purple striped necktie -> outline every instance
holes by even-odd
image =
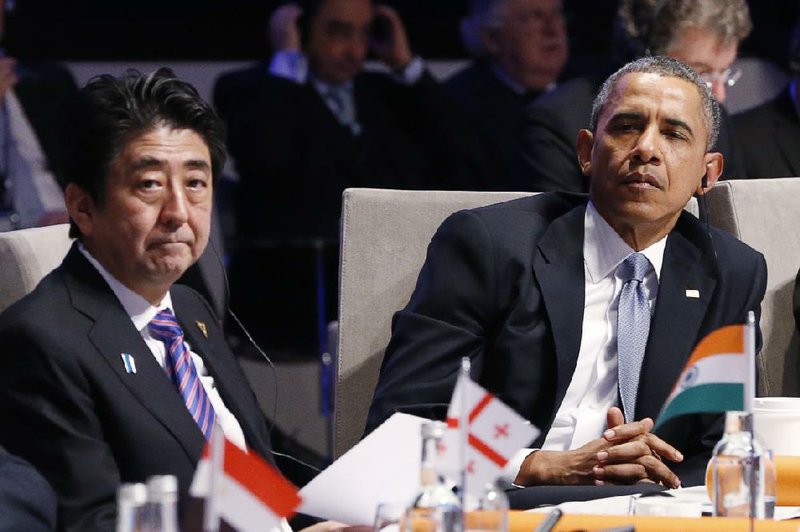
[[[215,420],[215,414],[209,398],[202,384],[184,339],[184,335],[171,310],[167,308],[157,313],[148,325],[153,336],[164,343],[167,351],[164,368],[168,376],[178,390],[192,416],[207,439],[210,439]]]

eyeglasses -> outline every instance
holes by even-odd
[[[705,82],[709,89],[711,89],[714,83],[721,83],[728,87],[733,87],[740,78],[742,74],[741,69],[728,68],[722,71],[712,72],[705,72],[699,73],[700,78]]]

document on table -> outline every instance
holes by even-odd
[[[343,455],[299,491],[303,499],[299,512],[352,525],[372,525],[377,504],[384,503],[409,504],[418,489],[421,448],[421,424],[427,420],[413,415],[396,413],[363,440]]]

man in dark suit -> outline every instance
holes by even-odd
[[[259,339],[276,348],[313,342],[318,315],[317,261],[324,263],[328,318],[335,313],[339,223],[342,191],[349,186],[408,189],[470,189],[476,166],[470,163],[475,153],[461,137],[460,117],[445,90],[427,73],[422,59],[413,55],[402,23],[396,11],[368,0],[303,0],[297,5],[283,5],[272,17],[270,31],[274,54],[270,64],[261,64],[221,76],[214,89],[214,102],[228,126],[228,146],[240,178],[237,206],[238,227],[237,248],[231,263],[232,304],[250,321],[266,324]],[[364,62],[370,49],[391,72],[364,72]],[[265,293],[271,294],[268,306],[263,302]]]
[[[724,103],[727,87],[734,84],[739,75],[733,68],[739,44],[749,33],[752,26],[746,0],[723,2],[715,0],[675,0],[667,2],[656,0],[623,0],[618,16],[620,58],[615,58],[612,67],[595,75],[570,80],[538,99],[527,109],[521,147],[512,188],[516,190],[541,191],[554,190],[581,192],[588,190],[589,183],[581,174],[575,151],[575,132],[586,126],[593,99],[606,76],[625,61],[645,55],[667,55],[688,64],[702,76],[719,102]],[[723,108],[719,137],[715,149],[725,156],[723,179],[743,177],[742,163],[731,138],[729,119]]]
[[[726,324],[743,323],[749,310],[757,313],[767,284],[764,257],[735,239],[701,222],[682,210],[694,192],[701,194],[719,178],[723,156],[710,150],[718,129],[718,108],[708,88],[692,69],[667,57],[648,57],[626,65],[605,82],[594,105],[589,130],[581,130],[578,137],[579,164],[591,183],[590,196],[550,193],[454,214],[436,231],[409,305],[397,314],[368,419],[368,431],[398,410],[426,411],[422,405],[448,404],[463,355],[472,358],[473,378],[542,430],[534,452],[527,448],[518,453],[511,476],[519,484],[624,484],[650,480],[672,487],[702,483],[709,452],[721,434],[720,416],[688,416],[653,433],[653,422],[695,345],[708,333]],[[639,311],[631,310],[633,288],[638,291]]]
[[[525,106],[546,91],[553,88],[567,59],[568,47],[564,16],[560,0],[471,0],[469,14],[462,22],[462,36],[465,46],[477,57],[468,66],[447,80],[445,86],[465,109],[477,140],[476,148],[482,156],[483,181],[477,185],[482,189],[508,190],[520,134]]]
[[[167,69],[147,75],[130,74],[118,79],[106,75],[94,79],[82,90],[82,122],[75,124],[75,146],[65,176],[65,198],[76,242],[61,265],[42,280],[34,291],[0,315],[0,422],[10,430],[0,431],[0,444],[34,464],[59,495],[59,528],[79,530],[112,530],[115,524],[115,491],[121,482],[140,482],[155,474],[177,475],[181,497],[186,496],[197,461],[213,426],[219,426],[233,442],[271,460],[268,426],[208,304],[193,290],[173,283],[199,258],[208,240],[214,183],[224,163],[223,123],[190,85],[174,78]]]
[[[794,31],[789,53],[789,69],[792,76],[787,87],[775,98],[755,108],[733,117],[733,131],[742,155],[745,172],[743,177],[752,178],[793,177],[800,176],[800,100],[800,41],[800,20]]]
[[[55,494],[45,479],[29,464],[23,460],[10,454],[0,446],[0,532],[13,532],[22,530],[32,532],[50,532],[56,529],[56,499]]]

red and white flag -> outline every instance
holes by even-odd
[[[448,410],[446,431],[439,450],[439,460],[444,474],[453,479],[458,479],[462,470],[465,471],[465,493],[478,496],[487,482],[493,482],[502,472],[503,468],[518,450],[530,444],[538,435],[540,431],[513,410],[473,381],[466,375],[462,374],[459,378]],[[460,430],[462,417],[462,404],[466,409],[466,418],[468,430],[466,437],[465,454],[463,461],[460,452],[464,435]]]
[[[211,441],[206,445],[189,491],[192,496],[206,499],[204,530],[217,530],[220,519],[241,532],[260,531],[276,531],[289,529],[283,519],[293,515],[301,500],[296,487],[284,477],[271,465],[255,454],[245,452],[224,437],[221,430],[215,428]]]

